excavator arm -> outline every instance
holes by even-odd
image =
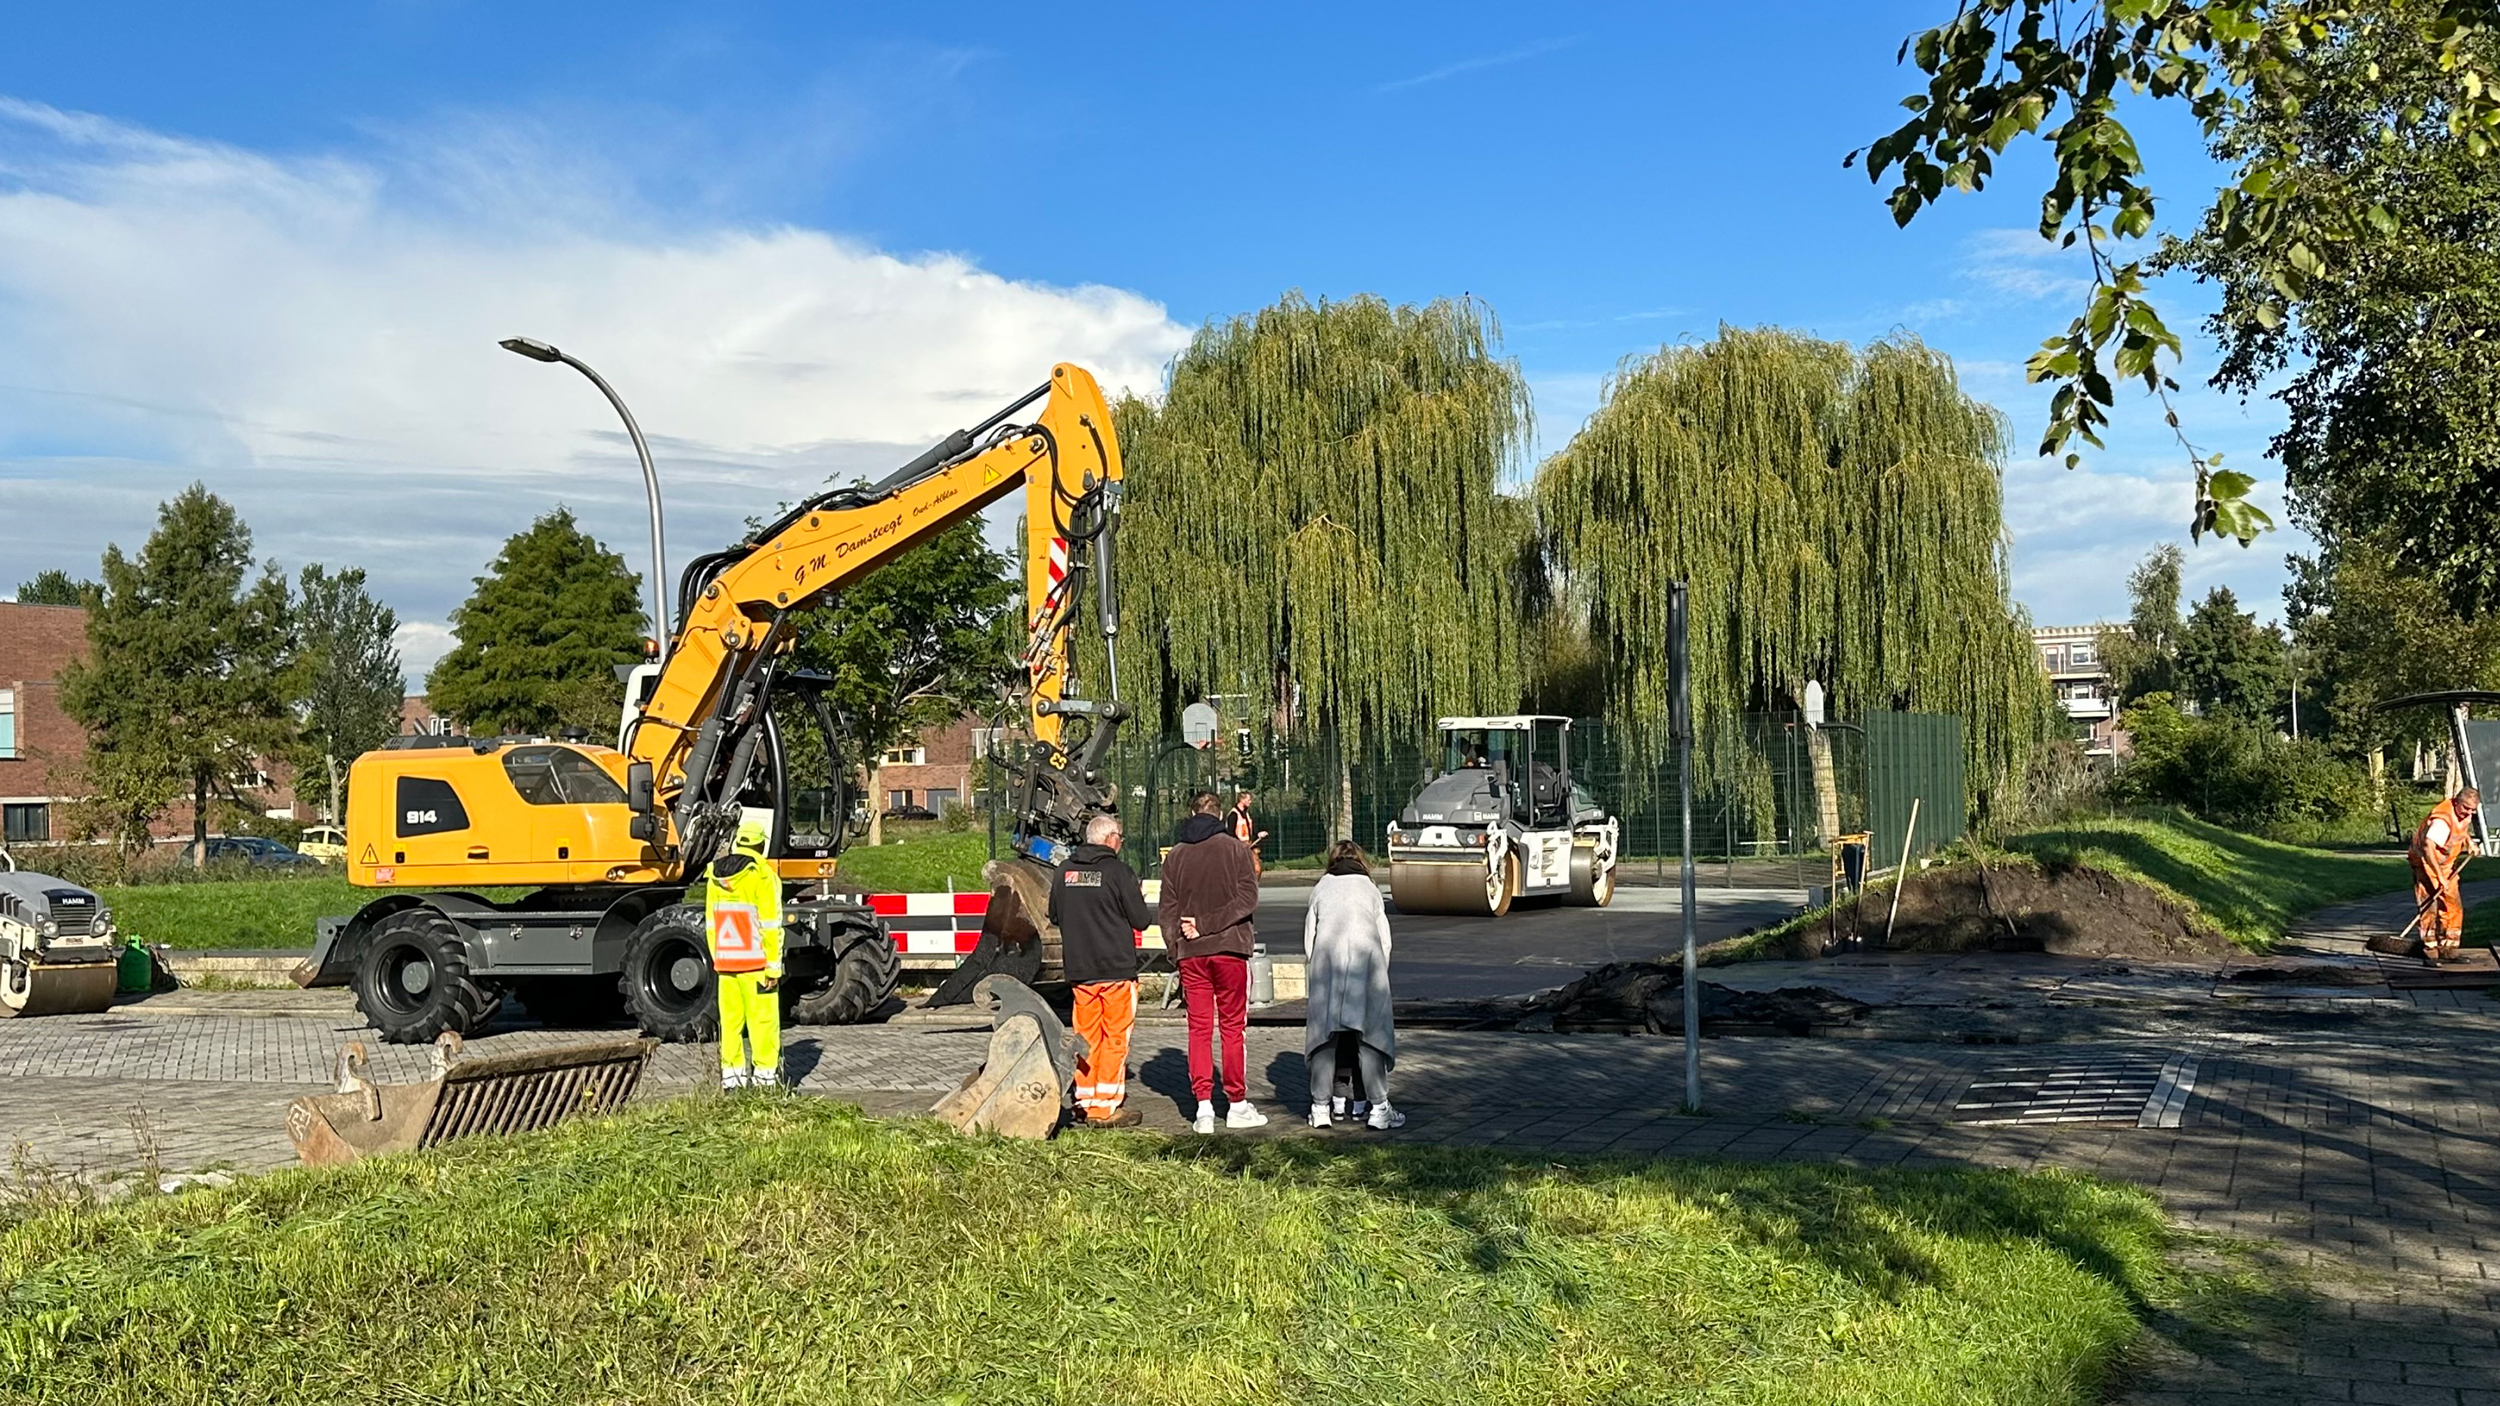
[[[681,585],[679,614],[648,696],[622,736],[635,835],[660,852],[663,870],[683,876],[708,863],[734,830],[741,797],[757,774],[773,683],[803,611],[879,565],[1020,489],[1025,493],[1025,703],[1033,744],[1016,788],[1015,847],[1046,863],[1112,800],[1098,771],[1126,707],[1076,696],[1069,639],[1090,577],[1106,643],[1115,643],[1118,623],[1111,577],[1122,468],[1110,411],[1090,373],[1062,363],[1045,384],[970,429],[957,431],[876,484],[841,488],[810,498],[736,547],[690,562]]]

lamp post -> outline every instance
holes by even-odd
[[[582,374],[602,392],[620,416],[639,459],[646,488],[651,542],[651,582],[653,635],[659,662],[666,663],[670,639],[665,568],[662,502],[654,466],[643,433],[618,393],[589,365],[545,342],[514,336],[498,343],[506,350],[539,362],[567,364]]]

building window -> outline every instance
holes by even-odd
[[[14,697],[12,690],[0,690],[0,759],[15,759],[18,755],[16,740]]]
[[[50,841],[49,805],[37,802],[0,804],[0,839],[10,843],[34,843]]]
[[[927,808],[942,814],[947,806],[958,803],[960,799],[959,793],[953,788],[933,788],[927,791],[925,803]]]
[[[989,757],[1005,743],[1009,730],[1001,728],[975,728],[970,731],[970,746],[972,759],[978,760]]]
[[[895,789],[888,792],[887,809],[891,811],[909,808],[912,803],[912,791],[905,789]]]
[[[924,746],[914,745],[890,749],[883,754],[883,765],[923,765],[926,761],[926,750]]]
[[[2078,643],[2070,647],[2069,659],[2072,666],[2078,668],[2092,666],[2096,661],[2096,654],[2094,645]]]

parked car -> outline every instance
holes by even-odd
[[[346,838],[342,829],[330,826],[314,826],[306,828],[296,848],[299,853],[328,863],[345,864],[347,851]]]
[[[889,808],[883,814],[884,819],[890,821],[933,821],[940,818],[938,813],[924,806],[913,804]]]
[[[207,839],[207,864],[212,865],[238,865],[255,868],[282,869],[303,869],[320,867],[321,861],[275,840],[252,836],[220,836]],[[180,849],[180,862],[189,864],[197,861],[196,844],[186,843]]]

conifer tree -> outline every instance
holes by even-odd
[[[134,559],[111,545],[102,560],[103,587],[88,617],[89,654],[62,671],[62,707],[88,731],[85,791],[101,825],[134,847],[147,844],[150,822],[179,798],[191,799],[195,862],[203,862],[212,800],[236,800],[244,778],[285,747],[292,730],[285,680],[290,651],[288,588],[273,562],[253,576],[251,532],[228,503],[196,484],[159,508],[158,527]]]
[[[405,692],[405,677],[394,641],[396,614],[366,593],[364,571],[353,567],[331,574],[313,563],[300,573],[297,624],[298,651],[290,689],[300,720],[299,785],[333,822],[344,813],[346,771],[356,756],[381,745],[398,732]]]
[[[476,734],[551,734],[569,724],[603,737],[612,732],[623,697],[614,669],[641,660],[645,618],[639,599],[640,579],[620,557],[582,531],[568,509],[559,507],[511,538],[450,620],[459,643],[437,663],[428,678],[429,705],[437,715],[455,719]]]

